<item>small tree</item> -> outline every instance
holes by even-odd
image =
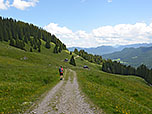
[[[9,45],[14,46],[15,46],[15,40],[14,39],[10,39],[10,41]]]
[[[50,42],[46,42],[45,47],[49,49],[50,49],[51,45],[50,47]]]
[[[78,55],[79,55],[79,51],[75,48],[74,53]]]
[[[72,56],[70,60],[70,64],[74,66],[76,66],[75,59],[74,61],[74,56]]]
[[[70,55],[72,55],[72,51],[70,51]]]

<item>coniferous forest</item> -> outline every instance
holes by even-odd
[[[75,55],[76,54],[84,58],[84,59],[89,61],[90,62],[100,64],[102,63],[102,71],[115,74],[126,75],[133,75],[138,76],[144,79],[149,83],[152,84],[152,68],[151,70],[147,68],[147,66],[143,64],[141,65],[137,68],[135,68],[129,65],[130,66],[127,66],[123,64],[120,63],[120,62],[109,60],[111,59],[107,60],[103,60],[102,57],[103,56],[89,54],[83,50],[78,51],[76,48],[74,51]]]
[[[78,51],[76,48],[74,51],[74,53],[82,57],[86,60],[88,60],[88,61],[93,63],[100,64],[102,63],[102,56],[89,54],[83,50]]]
[[[49,33],[41,28],[37,28],[39,27],[32,25],[34,24],[30,24],[19,21],[17,21],[11,18],[4,18],[0,17],[0,41],[10,42],[9,43],[9,45],[13,46],[17,48],[19,48],[26,51],[30,51],[37,50],[39,53],[41,50],[41,42],[42,40],[46,42],[45,47],[49,49],[50,47],[50,42],[53,42],[56,46],[58,50],[57,51],[61,52],[62,48],[64,50],[66,49],[66,45],[63,44],[56,36]],[[28,50],[24,47],[27,45],[25,44],[30,45],[30,49]]]
[[[109,59],[110,60],[107,60],[103,62],[102,71],[104,71],[110,73],[124,75],[133,75],[138,76],[144,79],[149,83],[152,84],[152,68],[151,70],[149,69],[144,65],[143,64],[136,68],[130,66],[126,66],[126,65],[119,63],[121,62],[113,61]]]

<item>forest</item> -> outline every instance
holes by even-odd
[[[150,84],[152,84],[152,69],[150,69],[145,65],[143,64],[136,68],[133,67],[129,65],[129,66],[122,64],[121,63],[116,61],[112,61],[111,59],[105,60],[102,59],[102,56],[89,54],[83,50],[78,51],[76,48],[74,51],[75,55],[76,54],[84,58],[84,59],[89,61],[90,62],[98,64],[102,64],[102,71],[114,74],[127,75],[134,75],[142,78],[147,82]]]
[[[89,54],[83,50],[78,51],[76,48],[74,51],[74,53],[80,56],[86,60],[87,60],[92,63],[101,64],[102,62],[102,56],[97,55]]]
[[[143,64],[136,68],[129,66],[131,65],[127,66],[126,65],[119,63],[121,62],[113,61],[109,59],[110,60],[106,60],[103,62],[102,71],[104,71],[110,73],[124,75],[133,75],[138,76],[144,79],[149,83],[152,84],[152,68],[151,70],[147,68],[147,66]]]
[[[4,18],[0,17],[0,41],[10,42],[9,43],[9,45],[13,46],[17,48],[19,48],[26,51],[30,51],[37,50],[39,53],[41,50],[41,42],[42,40],[46,42],[45,47],[49,49],[50,47],[50,42],[52,42],[56,45],[54,51],[54,53],[62,52],[61,51],[66,49],[66,45],[61,42],[55,35],[53,35],[50,33],[41,28],[38,27],[32,24],[25,23],[20,21],[17,21],[11,18]],[[31,47],[28,49],[25,48],[27,44],[29,46]]]

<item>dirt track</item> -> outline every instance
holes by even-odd
[[[100,114],[103,112],[96,111],[98,110],[89,104],[90,103],[85,102],[85,96],[80,92],[78,83],[77,81],[76,72],[75,72],[71,70],[66,70],[66,72],[69,72],[69,76],[67,77],[67,81],[66,79],[61,81],[51,90],[48,93],[41,102],[34,106],[33,110],[30,111],[24,114]]]

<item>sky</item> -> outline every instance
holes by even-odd
[[[56,35],[61,41],[69,47],[95,47],[103,45],[108,45],[112,46],[119,45],[124,45],[140,43],[152,43],[152,0],[0,0],[0,16],[7,17],[26,22],[31,23],[44,29],[51,33]]]

